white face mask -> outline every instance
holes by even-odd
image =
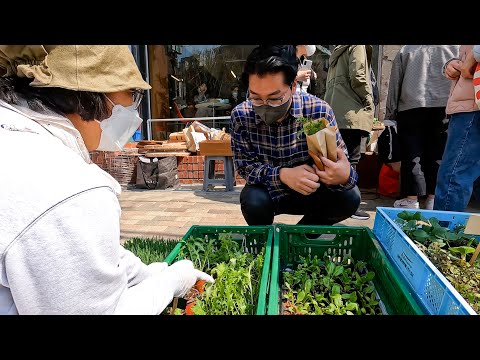
[[[96,121],[99,123],[102,130],[99,146],[96,149],[100,151],[121,151],[124,146],[133,135],[143,121],[143,119],[139,117],[138,111],[134,109],[134,105],[126,107],[114,104],[107,96],[107,99],[113,104],[112,113],[110,117],[102,121]]]
[[[314,45],[305,45],[306,50],[306,54],[307,56],[311,56],[315,53],[316,49],[316,46]]]

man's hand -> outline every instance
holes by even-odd
[[[281,168],[279,174],[281,182],[285,184],[292,189],[304,195],[310,195],[318,189],[320,185],[318,182],[320,178],[315,174],[315,170],[311,166],[307,165],[301,165],[296,167],[290,168]]]
[[[466,57],[462,64],[460,69],[461,73],[461,76],[468,79],[473,79],[473,77],[475,70],[477,62],[475,58],[474,57],[473,51],[470,51],[466,56]]]
[[[453,60],[448,63],[448,64],[445,69],[445,73],[446,77],[450,80],[455,80],[461,75],[462,61],[457,60]]]
[[[322,182],[327,185],[343,185],[347,183],[349,179],[350,175],[350,170],[351,166],[343,150],[337,147],[337,162],[334,162],[327,158],[322,156],[321,159],[325,167],[324,171],[319,170],[314,164],[314,169],[320,180]]]
[[[306,81],[310,78],[311,74],[311,70],[299,70],[297,73],[297,75],[296,80],[301,82],[305,82]]]

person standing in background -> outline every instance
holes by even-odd
[[[401,166],[400,173],[400,193],[403,198],[395,201],[394,207],[419,209],[419,197],[428,195],[425,204],[426,209],[433,209],[434,196],[438,170],[442,158],[447,136],[446,131],[448,124],[445,113],[450,87],[449,81],[443,76],[441,70],[443,65],[448,59],[458,56],[459,45],[405,45],[398,52],[393,62],[388,93],[385,120],[396,121],[398,130]]]
[[[373,47],[369,45],[337,45],[334,49],[330,58],[325,97],[325,101],[330,104],[335,114],[340,132],[348,149],[350,165],[355,169],[361,157],[361,150],[362,138],[369,135],[373,125],[374,111],[374,106],[370,75],[370,70]],[[370,218],[369,214],[364,211],[358,209],[351,217],[355,219],[366,220]]]
[[[297,83],[296,92],[302,92],[300,91],[312,93],[312,90],[308,91],[316,81],[317,75],[312,68],[311,61],[309,66],[305,65],[304,61],[315,53],[316,49],[316,45],[296,45],[296,52],[297,58],[299,62],[297,75],[296,79]]]
[[[472,80],[474,71],[478,61],[478,45],[476,46],[477,59],[472,45],[461,45],[458,57],[453,57],[447,61],[443,67],[443,72],[446,78],[452,81],[450,94],[445,112],[450,116],[448,131],[448,137],[438,175],[435,193],[434,209],[448,211],[464,211],[471,197],[474,182],[480,175],[480,111],[475,101],[474,85]]]

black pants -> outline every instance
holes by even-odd
[[[266,187],[262,185],[245,185],[240,196],[241,209],[244,217],[248,225],[271,225],[275,215],[285,214],[300,215],[305,215],[297,224],[304,225],[331,225],[346,219],[355,213],[360,203],[360,192],[357,186],[351,189],[341,192],[336,192],[329,190],[322,184],[318,190],[310,195],[304,195],[292,190],[278,202],[273,202]]]
[[[436,107],[432,108],[417,108],[399,112],[397,116],[398,137],[400,146],[401,166],[400,180],[401,184],[401,196],[422,196],[435,193],[438,171],[446,143],[448,124],[443,122],[446,116],[445,111],[445,107]]]
[[[349,158],[350,163],[355,167],[361,159],[362,149],[362,140],[369,136],[368,132],[358,129],[340,129],[341,135],[347,147]]]

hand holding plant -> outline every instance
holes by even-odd
[[[316,119],[312,119],[300,117],[296,121],[303,124],[303,129],[298,132],[298,136],[305,133],[307,141],[308,151],[309,154],[313,159],[319,170],[324,170],[324,165],[320,159],[322,156],[327,158],[334,162],[337,162],[337,154],[336,131],[335,126],[330,126],[328,120],[324,118]]]

